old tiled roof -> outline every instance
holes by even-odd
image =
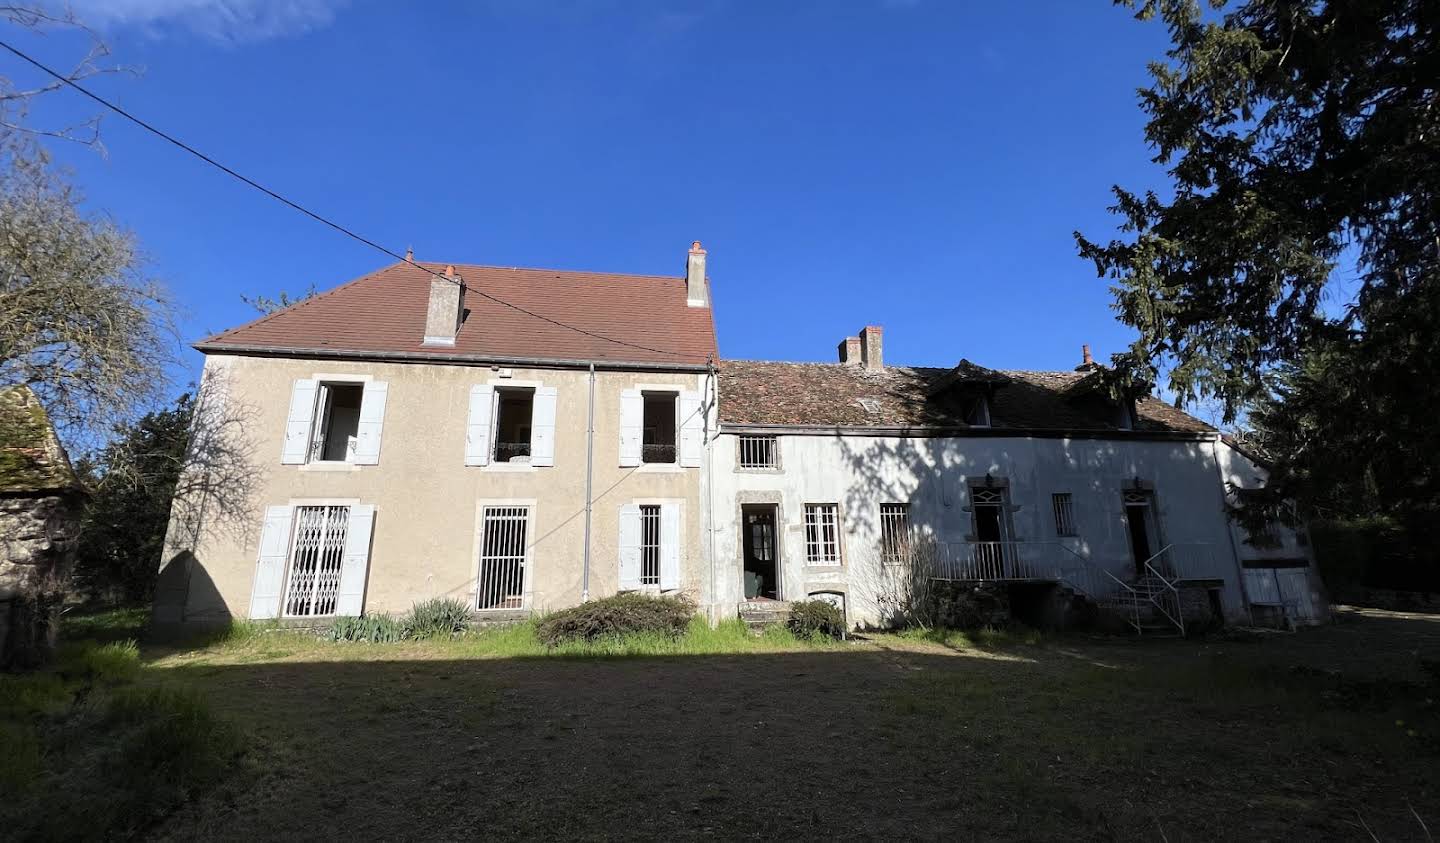
[[[890,366],[876,373],[854,365],[726,360],[719,367],[719,409],[722,424],[839,427],[910,428],[923,427],[967,428],[959,405],[929,396],[933,384],[955,370],[939,368]],[[1041,431],[1115,431],[1111,410],[1089,396],[1074,397],[1068,390],[1084,373],[998,370],[1009,382],[995,386],[991,408],[992,429],[1014,428]],[[1214,429],[1152,396],[1138,401],[1136,431],[1160,433],[1211,433]]]
[[[570,361],[699,366],[718,355],[710,307],[687,307],[686,281],[683,277],[626,275],[589,272],[454,265],[466,284],[465,307],[468,312],[453,347],[421,346],[432,274],[399,262],[247,324],[217,334],[195,344],[201,351],[256,350],[277,353],[341,353],[403,356],[416,353],[472,359]],[[495,302],[483,293],[589,333],[581,333]],[[446,264],[422,263],[426,268],[443,273]]]
[[[0,494],[15,494],[28,495],[37,493],[78,490],[80,486],[66,453],[55,434],[47,414],[35,394],[26,386],[0,387]]]

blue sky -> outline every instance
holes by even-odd
[[[429,3],[221,0],[80,0],[73,5],[105,34],[119,63],[144,67],[142,76],[99,79],[93,87],[214,157],[369,237],[427,260],[679,275],[692,238],[709,249],[721,354],[735,358],[832,360],[837,342],[868,322],[885,326],[887,361],[942,366],[963,357],[1000,368],[1069,368],[1083,342],[1103,358],[1129,344],[1131,331],[1114,321],[1107,284],[1075,252],[1071,231],[1111,236],[1110,185],[1159,186],[1164,175],[1150,162],[1134,91],[1146,81],[1145,64],[1165,51],[1165,33],[1103,0],[1001,3],[870,0],[762,3],[719,0]],[[254,317],[240,295],[329,287],[389,262],[115,118],[105,119],[106,157],[81,148],[58,150],[93,206],[134,231],[182,309],[185,342]],[[6,35],[56,65],[75,58],[73,40]],[[35,114],[48,120],[91,109],[68,93]],[[198,370],[199,355],[186,349],[184,380]],[[30,78],[7,54],[0,73]]]

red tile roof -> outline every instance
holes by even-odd
[[[688,307],[685,278],[455,264],[466,285],[465,306],[467,314],[453,347],[422,346],[432,274],[399,262],[244,325],[216,334],[195,344],[203,352],[246,351],[324,355],[338,354],[515,361],[585,362],[686,367],[701,366],[718,354],[710,307]],[[538,318],[487,298],[486,294],[544,317]],[[422,262],[421,266],[442,274],[447,264]],[[578,331],[548,322],[545,318],[575,327]]]

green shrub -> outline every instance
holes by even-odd
[[[420,639],[439,637],[449,637],[468,628],[472,610],[467,605],[456,600],[447,598],[435,598],[415,605],[402,622],[404,637]]]
[[[590,641],[639,633],[652,633],[677,638],[686,632],[695,614],[695,605],[684,597],[659,597],[636,593],[625,593],[585,603],[549,614],[537,624],[536,635],[542,644],[551,648],[570,641]]]
[[[349,616],[337,618],[331,629],[330,638],[335,641],[366,641],[374,643],[387,643],[401,640],[406,632],[399,622],[385,615],[372,616],[354,617]]]
[[[824,637],[839,638],[844,636],[845,624],[843,613],[839,608],[824,600],[815,599],[792,602],[787,626],[797,638],[807,638]]]

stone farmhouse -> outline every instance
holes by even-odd
[[[1019,616],[1061,622],[1077,611],[1099,613],[1138,632],[1179,631],[1186,622],[1272,618],[1290,622],[1320,621],[1324,605],[1302,536],[1279,527],[1258,541],[1239,532],[1226,513],[1239,489],[1263,482],[1263,470],[1210,427],[1136,388],[1120,402],[1098,387],[1096,363],[1061,372],[998,371],[963,360],[950,369],[888,365],[879,326],[840,342],[837,362],[825,364],[722,360],[718,354],[705,252],[697,241],[686,255],[686,274],[673,277],[400,262],[195,344],[205,356],[203,387],[224,409],[244,412],[245,502],[213,510],[176,500],[154,613],[160,627],[208,626],[243,617],[318,624],[336,616],[403,612],[418,600],[451,596],[472,606],[478,619],[507,620],[629,590],[687,594],[713,619],[778,617],[790,600],[818,597],[838,603],[853,625],[884,625],[904,609],[906,578],[984,592]]]

